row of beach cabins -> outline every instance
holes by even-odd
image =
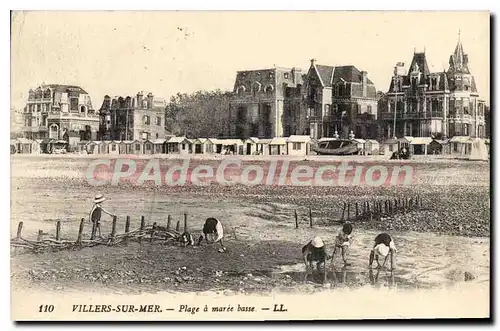
[[[82,154],[104,154],[115,155],[124,154],[141,155],[164,154],[213,154],[262,155],[279,155],[302,156],[315,154],[312,147],[323,141],[334,138],[323,138],[316,140],[304,135],[293,135],[289,137],[281,137],[270,139],[251,138],[243,139],[202,138],[192,139],[176,136],[166,139],[123,141],[67,141],[65,147],[68,152],[74,152]],[[405,137],[398,139],[388,139],[380,143],[376,140],[350,139],[358,145],[361,155],[389,155],[403,148],[407,148],[412,155],[439,155],[466,156],[472,153],[473,145],[478,139],[465,136],[456,136],[450,139],[444,140],[435,139],[428,137]],[[52,153],[55,145],[60,145],[66,141],[49,139],[37,140],[31,140],[24,138],[11,139],[11,153],[31,154]],[[481,139],[482,143],[486,145],[489,151],[489,139]]]

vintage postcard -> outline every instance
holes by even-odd
[[[11,319],[17,321],[196,321],[337,320],[433,318],[490,318],[491,257],[490,224],[490,13],[486,11],[362,11],[198,11],[12,11],[11,16],[11,201],[10,205]]]

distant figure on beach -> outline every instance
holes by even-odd
[[[390,235],[386,233],[381,233],[376,236],[373,249],[371,250],[369,260],[369,267],[371,270],[374,259],[377,263],[377,268],[380,268],[381,266],[379,262],[379,257],[385,258],[382,267],[385,267],[388,258],[390,253],[391,261],[391,270],[395,270],[394,261],[394,256],[397,251],[394,241]]]
[[[313,263],[316,262],[317,270],[319,271],[322,264],[325,268],[326,266],[327,255],[325,246],[322,240],[318,235],[310,241],[302,248],[302,253],[305,265],[307,270],[313,270]]]
[[[212,243],[220,242],[222,249],[221,247],[222,252],[226,251],[225,247],[222,240],[224,232],[222,224],[218,219],[210,217],[206,219],[203,228],[203,234],[199,237],[197,245],[199,246],[204,237],[207,243],[209,242],[208,237],[210,235]]]
[[[98,229],[99,233],[99,237],[101,237],[101,233],[100,224],[102,213],[103,212],[111,216],[112,217],[116,216],[110,212],[106,210],[102,207],[102,203],[107,200],[106,199],[103,195],[104,194],[97,194],[94,199],[94,204],[90,212],[89,217],[89,221],[91,221],[94,225],[96,232]]]
[[[342,228],[337,235],[335,239],[335,243],[334,248],[332,255],[332,266],[333,264],[333,260],[337,251],[337,249],[341,249],[342,258],[345,266],[349,266],[350,264],[348,262],[346,257],[348,248],[350,246],[351,236],[353,229],[353,227],[351,223],[345,223]]]

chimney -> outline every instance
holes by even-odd
[[[137,93],[137,108],[142,108],[143,98],[143,93],[142,91]]]
[[[362,89],[363,97],[366,97],[367,95],[367,72],[365,71],[361,71]]]
[[[148,99],[147,102],[147,107],[148,109],[152,109],[153,107],[153,95],[150,91],[150,93],[148,93],[147,98]]]
[[[310,60],[312,66],[315,65],[316,60],[314,58]]]
[[[296,70],[294,66],[291,70],[292,79],[292,83],[295,84],[296,78],[295,80]]]

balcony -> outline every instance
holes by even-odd
[[[48,128],[45,126],[26,126],[21,130],[24,132],[48,132]]]
[[[419,119],[438,118],[442,118],[444,115],[443,111],[438,111],[416,112],[406,112],[398,111],[396,114],[396,119],[399,120],[408,120]],[[394,120],[394,113],[392,112],[384,112],[382,113],[381,114],[381,119],[384,120]]]

